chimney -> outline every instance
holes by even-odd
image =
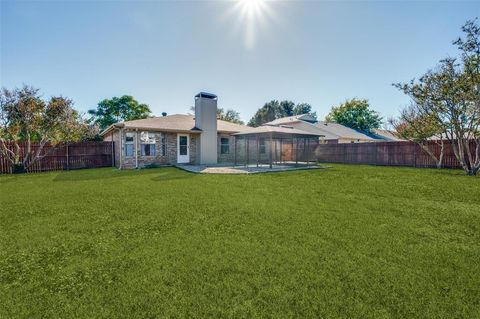
[[[202,131],[200,135],[200,164],[217,164],[217,96],[213,94],[201,92],[195,96],[195,126]]]

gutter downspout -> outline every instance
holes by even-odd
[[[111,139],[111,146],[112,162],[112,167],[115,167],[115,156],[114,139],[114,134],[112,130]]]
[[[123,141],[123,129],[119,128],[119,167],[120,171],[122,169],[122,165],[123,163],[122,158],[124,153],[123,152],[123,146],[122,148]]]
[[[138,129],[134,130],[136,131],[135,138],[135,168],[138,169]]]

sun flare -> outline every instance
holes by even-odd
[[[245,13],[250,15],[257,14],[261,13],[265,6],[265,0],[238,0],[238,1],[244,12]]]
[[[245,39],[245,45],[248,50],[253,49],[257,35],[262,23],[263,25],[268,18],[270,11],[267,2],[271,1],[273,0],[236,0],[235,10],[239,13],[240,22],[243,26]]]

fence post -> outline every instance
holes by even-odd
[[[69,144],[67,141],[66,146],[66,154],[67,166],[67,170],[71,169],[70,168],[69,161]]]
[[[416,145],[414,142],[413,145],[414,149],[413,154],[414,161],[413,166],[415,169],[416,165]]]

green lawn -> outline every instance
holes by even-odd
[[[463,177],[461,171],[334,165],[330,169],[251,175],[196,175],[172,168],[120,171],[111,168],[14,176],[0,176],[0,318],[101,318],[220,317],[429,318],[472,318],[480,316],[480,178]]]

